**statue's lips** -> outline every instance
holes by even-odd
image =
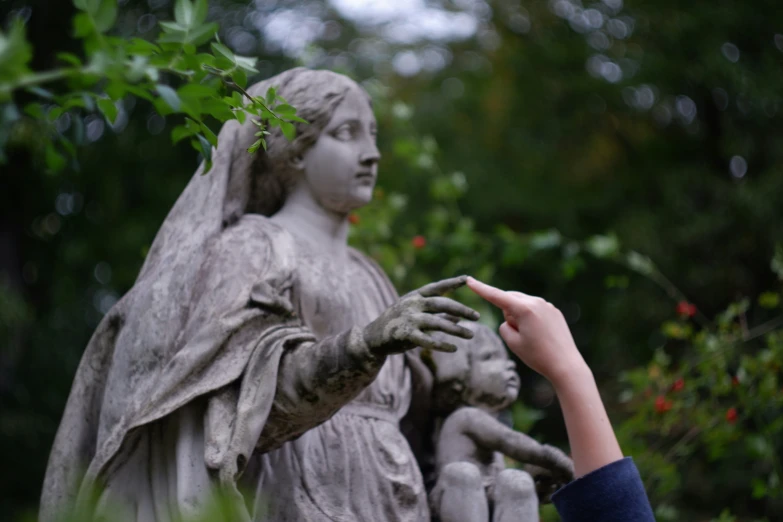
[[[356,179],[363,180],[365,179],[370,180],[374,180],[376,175],[369,171],[364,171],[366,172],[360,172],[355,175]]]
[[[520,379],[516,373],[512,373],[506,380],[507,387],[513,387],[518,388],[522,384],[521,383]]]

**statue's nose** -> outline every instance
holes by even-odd
[[[365,167],[372,167],[378,163],[380,159],[380,154],[376,147],[372,149],[367,151],[360,156],[359,160],[361,165]]]

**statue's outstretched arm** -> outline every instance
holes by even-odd
[[[327,420],[343,406],[354,398],[375,379],[386,358],[372,353],[363,339],[361,329],[355,327],[343,333],[314,343],[303,343],[288,350],[282,357],[278,372],[277,387],[273,406],[261,437],[261,450],[270,450]]]
[[[501,423],[490,414],[478,408],[468,407],[456,411],[452,415],[459,416],[455,420],[463,432],[474,441],[477,446],[493,450],[508,456],[522,463],[527,463],[551,470],[557,476],[569,481],[573,478],[573,463],[563,452],[552,446],[542,444],[526,434],[511,429]]]
[[[303,343],[286,352],[281,359],[276,394],[273,407],[261,438],[265,448],[271,448],[295,437],[326,420],[341,407],[349,402],[373,381],[388,355],[403,352],[419,346],[442,351],[453,351],[457,348],[448,342],[431,336],[431,332],[439,331],[463,338],[472,338],[472,331],[442,316],[446,314],[461,319],[478,319],[476,311],[440,295],[465,284],[465,276],[430,284],[402,297],[365,328],[355,327],[341,334],[313,343]]]

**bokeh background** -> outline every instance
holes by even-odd
[[[580,347],[595,372],[625,448],[639,462],[659,520],[783,520],[781,450],[783,446],[780,315],[783,227],[783,8],[778,1],[566,0],[210,0],[209,19],[219,23],[221,40],[238,54],[258,57],[259,80],[296,65],[340,71],[361,82],[375,99],[383,158],[376,202],[353,217],[352,241],[380,260],[402,292],[435,278],[470,272],[504,287],[544,296],[563,310]],[[160,116],[149,102],[127,96],[113,125],[98,114],[83,114],[84,143],[63,172],[51,174],[35,150],[36,132],[16,131],[0,173],[0,519],[14,520],[35,510],[49,450],[81,353],[100,318],[132,284],[157,229],[200,161],[186,143],[172,145],[169,134],[178,117]],[[25,20],[36,71],[56,67],[56,52],[82,52],[72,33],[73,7],[69,1],[1,0],[0,21]],[[550,386],[535,374],[522,369],[525,387],[513,414],[515,425],[550,443],[566,445],[562,420]],[[115,35],[153,38],[159,21],[172,19],[172,0],[121,1]],[[73,123],[59,119],[63,133]]]

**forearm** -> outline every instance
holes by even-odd
[[[283,356],[279,367],[275,399],[261,438],[266,448],[270,449],[296,437],[327,420],[338,410],[353,399],[373,381],[386,359],[370,352],[363,340],[360,329],[354,328],[346,332],[314,343],[302,344],[287,351]]]
[[[593,376],[587,365],[577,370],[570,372],[568,376],[554,383],[556,392],[562,408],[570,445],[576,476],[580,477],[603,466],[623,458],[623,456],[602,401]]]

